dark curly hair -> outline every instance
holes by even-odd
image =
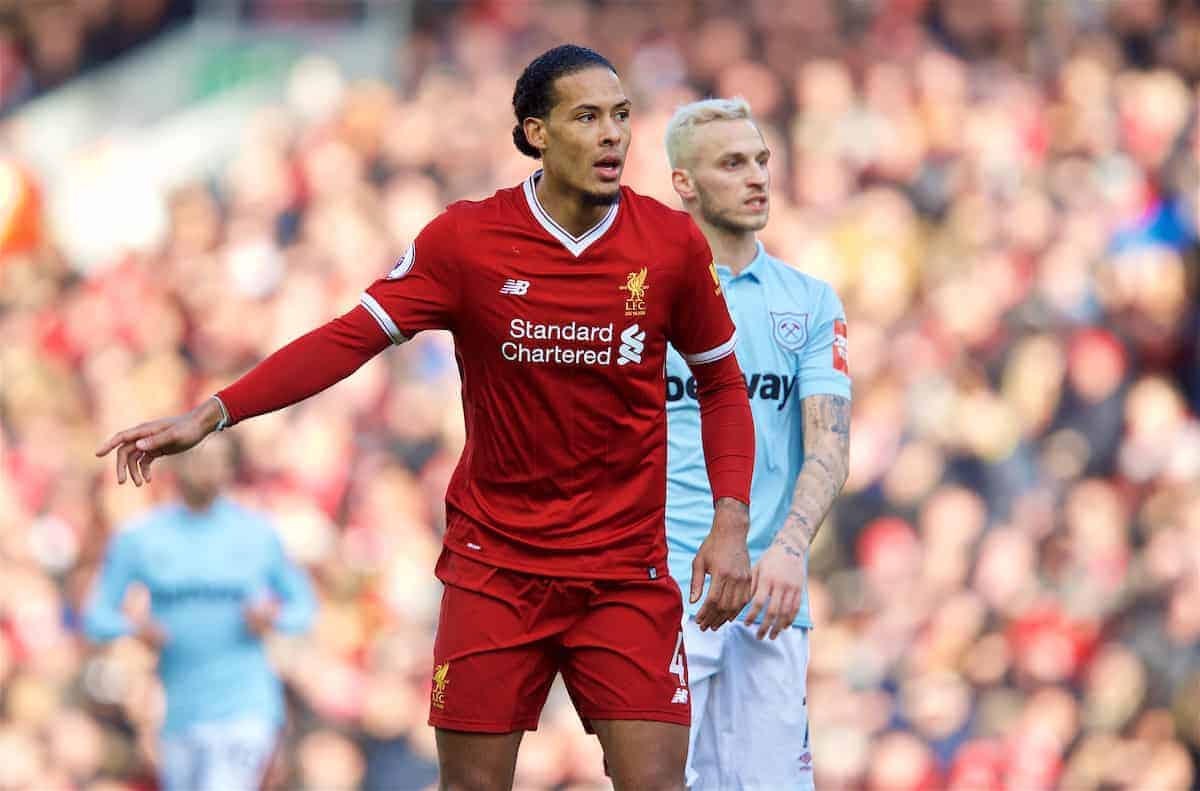
[[[544,119],[548,116],[555,101],[553,85],[558,78],[592,67],[604,67],[616,74],[616,70],[608,60],[590,48],[568,44],[554,47],[531,61],[517,80],[512,100],[516,121],[513,131],[513,140],[519,152],[536,159],[541,159],[541,152],[529,143],[523,128],[523,120],[532,117]]]

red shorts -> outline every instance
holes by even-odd
[[[444,549],[435,570],[445,584],[436,639],[429,725],[443,729],[487,733],[535,730],[555,674],[561,672],[568,692],[586,727],[591,719],[649,720],[690,726],[690,704],[681,627],[682,604],[677,583],[667,575],[654,579],[628,581],[571,579],[538,576],[490,566]]]

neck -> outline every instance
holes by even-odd
[[[186,507],[192,512],[196,514],[202,514],[208,511],[216,499],[216,495],[202,495],[197,493],[183,492],[181,497]]]
[[[574,236],[580,236],[600,222],[610,209],[611,204],[598,204],[587,201],[586,196],[556,180],[543,171],[535,186],[535,191],[542,208],[561,226]]]
[[[717,263],[727,266],[735,276],[747,267],[757,255],[757,237],[753,231],[735,231],[715,226],[698,216],[694,215],[696,222],[708,242]]]

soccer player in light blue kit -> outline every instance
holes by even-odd
[[[261,788],[285,720],[282,688],[265,655],[263,638],[271,629],[295,633],[309,628],[316,605],[307,576],[289,561],[268,520],[219,495],[232,472],[231,443],[223,437],[212,437],[203,446],[176,460],[175,473],[181,500],[149,512],[114,536],[85,614],[84,630],[97,643],[132,634],[160,652],[158,670],[166,692],[167,712],[161,735],[161,782],[167,791],[253,791]],[[150,616],[136,623],[121,610],[128,587],[135,582],[147,587],[150,599]]]
[[[685,595],[685,637],[693,711],[687,771],[689,789],[766,790],[813,788],[806,700],[809,616],[806,591],[807,550],[847,476],[851,384],[848,376],[845,315],[840,300],[828,284],[800,272],[767,254],[755,235],[767,222],[769,193],[768,150],[745,100],[709,99],[681,107],[669,122],[666,143],[674,188],[707,239],[715,257],[713,277],[719,280],[738,333],[737,357],[746,379],[757,434],[748,542],[753,568],[754,596],[739,620],[705,631],[698,627],[693,616],[705,581],[691,567],[711,524],[713,507],[704,465],[695,383],[682,357],[671,348],[666,367],[668,446],[667,530],[671,571]]]

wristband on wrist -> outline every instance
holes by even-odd
[[[230,416],[228,410],[219,396],[214,394],[210,397],[217,402],[221,411],[221,418],[215,427],[215,431],[219,432],[224,430],[230,423]]]

